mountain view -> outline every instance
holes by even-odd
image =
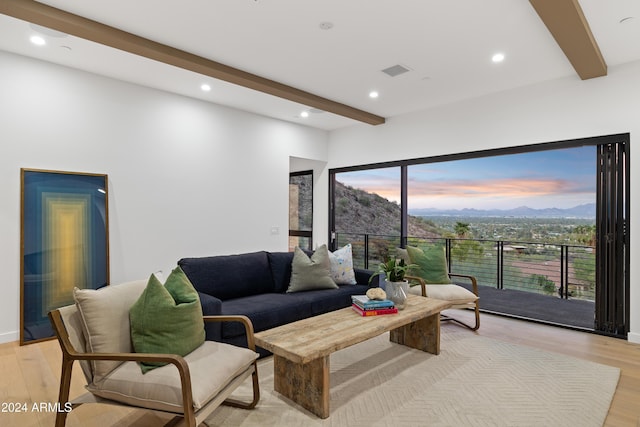
[[[530,242],[590,244],[593,240],[595,231],[595,204],[584,204],[568,209],[549,208],[545,209],[535,209],[524,206],[507,210],[454,209],[450,210],[428,209],[414,209],[409,212],[408,223],[408,235],[412,237],[425,238],[454,237],[462,224],[467,231],[466,237],[470,238],[494,240],[518,240]],[[336,182],[335,195],[335,209],[336,229],[337,233],[351,233],[390,236],[400,236],[400,205],[377,195]]]
[[[400,217],[401,213],[400,206],[380,196],[347,186],[336,181],[335,194],[335,215],[337,232],[385,235],[400,235]],[[442,231],[437,226],[429,224],[418,217],[411,215],[408,223],[409,235],[424,238],[435,238],[440,236]]]
[[[581,205],[566,209],[554,208],[536,209],[525,206],[521,206],[513,209],[506,209],[482,210],[469,208],[467,209],[454,209],[450,210],[432,209],[416,209],[408,211],[410,215],[427,217],[432,216],[449,216],[472,217],[509,217],[532,218],[576,218],[595,219],[596,213],[596,207],[595,203]]]

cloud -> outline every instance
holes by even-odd
[[[579,204],[593,202],[595,195],[594,185],[588,182],[549,178],[492,178],[468,180],[417,180],[409,178],[409,202],[411,207],[472,208],[507,208],[525,205],[532,207],[572,207]],[[400,180],[387,177],[374,177],[370,176],[348,181],[348,185],[375,194],[395,202],[400,202]]]
[[[459,180],[445,181],[410,181],[409,186],[409,197],[456,197],[473,198],[488,197],[511,198],[529,198],[553,195],[575,193],[590,193],[594,191],[574,182],[562,179],[520,178],[501,178],[497,179]]]
[[[533,179],[521,178],[502,178],[498,179],[461,180],[445,182],[436,181],[432,182],[412,182],[409,186],[409,199],[411,207],[474,208],[512,208],[523,205],[536,208],[555,207],[572,207],[580,204],[593,202],[595,198],[595,189],[591,186],[570,180],[537,178]]]
[[[593,188],[569,180],[557,179],[501,178],[497,179],[460,180],[442,181],[423,181],[409,180],[409,197],[448,197],[481,198],[479,197],[519,198],[536,197],[561,194],[586,193],[593,194]],[[400,196],[400,187],[399,180],[385,179],[363,179],[350,181],[348,185],[359,188],[371,193],[375,193],[388,199],[397,200]]]
[[[462,207],[477,208],[501,206],[507,208],[522,205],[533,207],[569,207],[584,203],[593,203],[596,197],[595,150],[592,146],[562,150],[555,150],[410,165],[408,169],[409,187],[409,203],[411,207]],[[383,168],[340,173],[336,176],[338,180],[352,186],[396,202],[400,201],[400,167]]]

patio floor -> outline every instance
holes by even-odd
[[[575,299],[561,299],[557,297],[515,290],[501,289],[478,285],[478,291],[480,298],[480,307],[481,311],[521,318],[552,324],[593,331],[594,327],[595,309],[595,302]],[[463,285],[469,289],[468,285]]]

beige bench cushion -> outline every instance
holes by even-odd
[[[111,285],[98,290],[74,288],[74,298],[81,318],[86,344],[86,351],[97,353],[113,353],[132,352],[129,316],[129,310],[139,297],[147,285],[147,280],[140,280],[117,285]],[[121,363],[117,361],[92,361],[93,381],[99,381],[107,374]]]
[[[473,303],[478,300],[478,297],[472,292],[461,286],[453,284],[431,284],[426,286],[427,297],[449,301],[455,305]],[[421,286],[411,286],[409,292],[412,294],[421,295]]]
[[[140,367],[134,362],[124,362],[101,381],[88,385],[88,390],[98,396],[132,405],[178,413],[183,413],[180,377],[176,365],[167,365],[142,374]],[[198,410],[215,396],[238,375],[245,371],[259,355],[248,349],[218,342],[207,341],[185,357],[190,369],[192,385],[194,409]]]

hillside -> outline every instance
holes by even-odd
[[[337,233],[344,232],[396,236],[400,236],[400,206],[380,196],[347,186],[336,181],[335,195],[336,205],[336,229]],[[409,216],[408,235],[416,237],[429,238],[440,237],[443,231],[431,223],[418,217]]]

